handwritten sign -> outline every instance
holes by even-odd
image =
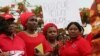
[[[43,10],[43,18],[44,16],[43,20],[44,18],[44,23],[47,24],[48,23],[52,23],[56,24],[58,28],[63,28],[67,27],[68,23],[70,23],[72,21],[76,21],[80,23],[81,23],[80,16],[78,12],[79,12],[78,9],[76,9],[73,5],[73,3],[68,3],[71,1],[65,0],[57,0],[53,1],[55,0],[49,0],[51,1],[47,0],[49,1],[45,3],[45,1],[42,6]],[[72,5],[72,6],[71,7],[71,5]]]

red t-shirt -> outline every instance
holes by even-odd
[[[87,39],[90,43],[90,45],[93,38],[93,34],[91,33],[89,33],[86,37],[86,41]]]
[[[25,32],[21,32],[17,34],[24,40],[24,41],[26,45],[26,50],[27,56],[34,56],[34,48],[41,43],[43,44],[44,53],[51,51],[52,51],[52,48],[51,48],[49,43],[48,42],[45,38],[43,34],[40,33],[39,32],[37,37],[32,37],[28,36]]]
[[[91,54],[92,48],[89,43],[88,41],[81,37],[78,37],[77,39],[71,42],[72,41],[68,41],[60,50],[60,56],[89,56],[87,55]]]
[[[25,44],[23,40],[19,37],[18,36],[14,36],[14,38],[12,39],[4,34],[1,34],[0,37],[0,48],[2,51],[3,52],[8,52],[13,56],[13,55],[16,56],[26,56],[25,53]]]

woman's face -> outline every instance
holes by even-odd
[[[29,18],[27,22],[27,28],[33,30],[37,30],[38,25],[38,21],[36,16],[33,16]]]
[[[47,31],[47,38],[53,40],[51,39],[56,39],[57,35],[57,29],[54,27],[49,27]]]
[[[74,38],[78,37],[78,36],[80,32],[77,26],[73,24],[69,27],[68,32],[70,37],[74,39]]]
[[[10,24],[8,29],[10,29],[8,30],[12,33],[16,33],[17,32],[16,28],[17,30],[17,25],[15,24]]]

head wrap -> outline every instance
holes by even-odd
[[[48,28],[52,27],[56,27],[54,28],[58,29],[56,25],[52,23],[49,23],[45,25],[43,29],[43,34],[46,35]]]
[[[20,15],[20,21],[23,26],[26,27],[26,23],[29,17],[34,16],[36,14],[29,12],[24,12],[24,13]]]

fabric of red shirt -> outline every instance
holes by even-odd
[[[23,40],[18,36],[14,36],[14,38],[12,39],[4,34],[1,34],[0,37],[0,48],[2,51],[3,52],[16,52],[14,53],[20,52],[24,52],[24,54],[22,54],[22,56],[26,56],[25,53],[25,44]]]
[[[43,44],[44,53],[51,51],[52,51],[52,49],[50,45],[46,39],[45,38],[43,34],[40,33],[39,32],[37,37],[32,37],[28,36],[25,32],[21,32],[17,34],[24,40],[24,41],[26,45],[26,48],[27,56],[34,56],[34,48],[41,43]]]
[[[93,34],[91,33],[89,33],[86,37],[86,41],[87,39],[90,43],[90,45],[93,38]]]
[[[72,41],[67,41],[65,45],[60,49],[60,56],[89,56],[87,55],[91,54],[92,48],[87,40],[86,40],[82,37],[78,37],[76,40]]]

